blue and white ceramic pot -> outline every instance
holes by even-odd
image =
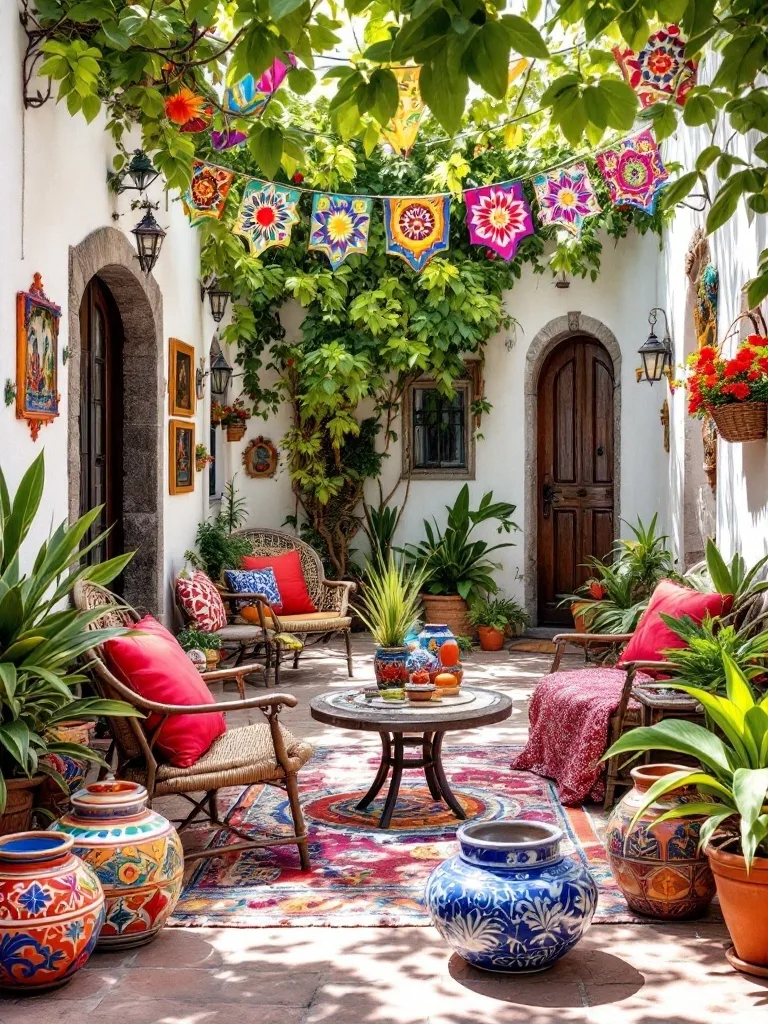
[[[455,635],[447,625],[443,624],[425,624],[419,636],[419,643],[421,647],[429,651],[436,656],[441,646],[448,640],[455,640]]]
[[[466,823],[458,829],[459,855],[442,863],[429,875],[424,897],[433,923],[445,940],[469,963],[485,970],[510,973],[526,973],[547,969],[576,945],[589,926],[597,905],[597,886],[585,866],[560,852],[561,830],[550,824],[525,820]]]
[[[409,677],[406,662],[410,653],[406,645],[396,647],[377,647],[374,659],[374,669],[377,686],[381,690],[405,686]]]
[[[440,668],[440,663],[437,656],[425,648],[418,646],[415,650],[411,650],[406,661],[406,666],[409,676],[418,671],[427,671],[431,677],[439,672]]]

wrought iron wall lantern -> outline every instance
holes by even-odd
[[[159,204],[153,204],[145,200],[137,207],[146,210],[144,217],[131,231],[136,240],[137,256],[141,268],[146,275],[150,274],[157,262],[166,233],[157,222],[152,211],[159,208]]]
[[[114,191],[118,193],[133,190],[143,192],[158,178],[160,173],[154,166],[147,154],[142,149],[136,149],[127,165],[120,171],[115,173],[111,172],[107,174],[107,179]]]
[[[651,385],[659,381],[671,371],[672,361],[672,347],[667,316],[665,310],[660,307],[654,307],[649,314],[650,334],[638,351],[642,359],[642,368],[638,370],[638,381],[645,379]],[[659,339],[655,332],[655,327],[658,313],[663,314],[665,327],[663,339]]]
[[[207,292],[211,315],[215,322],[219,323],[224,317],[229,300],[233,292],[220,286],[218,281],[215,278],[210,280],[209,284],[201,282],[201,298],[202,300]]]
[[[211,376],[211,392],[213,397],[220,398],[226,394],[233,372],[232,368],[227,362],[222,352],[220,350],[212,361],[208,371],[203,370],[205,360],[201,360],[201,365],[196,372],[196,389],[197,397],[200,401],[204,397],[205,385],[205,377]]]

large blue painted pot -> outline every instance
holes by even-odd
[[[443,624],[425,624],[421,632],[418,637],[420,647],[429,651],[436,656],[440,648],[447,640],[455,640],[455,635],[447,625]]]
[[[401,687],[407,683],[409,678],[406,664],[410,651],[406,646],[399,647],[377,647],[374,659],[374,670],[377,686],[380,690]]]
[[[424,897],[433,923],[445,940],[469,963],[485,970],[509,973],[524,973],[545,970],[573,948],[588,928],[597,906],[597,886],[585,866],[560,853],[561,830],[550,824],[525,820],[466,823],[458,829],[459,855],[443,862],[429,875]]]

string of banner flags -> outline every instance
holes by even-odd
[[[272,246],[289,246],[293,227],[299,222],[298,203],[302,192],[312,192],[313,198],[308,249],[325,253],[334,272],[350,255],[367,253],[374,197],[301,189],[245,175],[206,161],[195,160],[190,185],[182,198],[192,226],[210,218],[220,219],[235,177],[247,178],[232,231],[244,239],[251,253],[258,256]],[[449,248],[451,194],[382,197],[387,253],[400,258],[420,272],[435,255]],[[522,178],[463,190],[470,243],[490,249],[507,261],[513,259],[522,240],[535,232],[532,209],[524,193]],[[668,175],[651,130],[644,129],[595,154],[595,161],[615,206],[634,206],[651,215]],[[536,174],[531,178],[541,225],[561,228],[578,237],[585,219],[602,211],[584,159],[567,166]]]
[[[374,199],[382,201],[387,251],[420,272],[435,255],[448,249],[452,195],[444,193],[422,196],[376,196],[333,193],[291,186],[245,175],[209,161],[195,160],[190,185],[182,198],[192,225],[200,224],[207,218],[221,219],[234,178],[247,178],[232,231],[244,239],[251,254],[258,256],[272,246],[289,246],[293,227],[299,222],[298,202],[303,192],[313,195],[308,249],[325,253],[334,272],[352,254],[366,254]],[[583,157],[528,177],[462,190],[470,243],[487,248],[508,261],[513,259],[521,242],[535,231],[533,214],[523,188],[523,180],[531,180],[541,225],[561,228],[578,238],[585,219],[602,211]],[[668,174],[650,128],[629,134],[592,154],[614,206],[632,206],[652,215]],[[662,99],[673,99],[681,106],[696,80],[697,64],[685,58],[684,41],[677,26],[671,25],[654,33],[640,52],[614,47],[614,56],[628,84],[635,90],[643,108]],[[396,115],[381,136],[398,155],[407,155],[415,142],[424,110],[418,84],[420,68],[395,68],[401,100]],[[257,81],[250,75],[226,91],[226,111],[235,116],[260,116],[296,61],[289,53],[289,66],[279,60]],[[184,88],[166,101],[166,114],[184,132],[201,132],[210,125],[212,112],[202,99]],[[219,152],[244,145],[248,134],[228,126],[224,132],[212,132],[212,144]],[[523,57],[509,68],[510,83],[530,64]]]

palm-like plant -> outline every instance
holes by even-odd
[[[391,554],[386,562],[368,563],[366,569],[366,584],[360,599],[359,617],[370,631],[376,644],[381,647],[398,647],[404,645],[406,635],[418,616],[421,590],[425,577],[425,571],[414,566],[408,567],[402,559],[397,559]]]
[[[494,551],[514,545],[510,542],[491,545],[487,541],[471,539],[473,532],[479,524],[494,521],[498,522],[497,533],[508,533],[520,529],[512,519],[516,506],[506,502],[493,502],[493,492],[489,491],[483,495],[477,510],[470,510],[469,489],[466,483],[461,489],[453,506],[445,506],[448,513],[446,529],[442,532],[436,521],[423,520],[426,539],[417,545],[408,545],[408,556],[427,574],[427,591],[432,594],[458,594],[467,602],[486,593],[496,593],[499,589],[491,573],[501,566],[487,557]]]
[[[729,614],[723,618],[723,622],[738,622],[742,633],[756,634],[762,632],[768,613],[765,607],[764,595],[768,589],[768,581],[765,577],[768,564],[768,555],[764,556],[748,570],[742,554],[734,554],[730,563],[726,562],[713,540],[709,537],[706,547],[704,568],[687,573],[683,582],[694,588],[705,592],[715,591],[733,597]]]
[[[92,698],[77,699],[73,691],[88,679],[73,666],[77,659],[100,643],[127,632],[122,628],[92,629],[88,628],[104,609],[82,612],[61,606],[78,580],[85,579],[107,586],[125,567],[133,554],[122,555],[97,565],[82,565],[85,555],[103,541],[105,533],[86,540],[102,509],[96,507],[71,525],[63,522],[41,546],[28,575],[21,572],[21,548],[40,507],[44,484],[44,457],[42,452],[27,470],[12,501],[0,469],[0,812],[6,807],[6,778],[24,776],[31,778],[39,772],[51,776],[66,792],[66,784],[61,776],[40,759],[46,752],[65,753],[75,758],[101,761],[98,755],[83,745],[54,740],[49,731],[59,722],[75,718],[94,718],[101,715],[142,715],[122,702]]]
[[[383,503],[378,506],[371,506],[366,503],[364,507],[365,522],[362,526],[371,548],[371,561],[377,564],[386,564],[393,546],[394,536],[402,515],[402,510],[396,505],[391,507]]]
[[[724,683],[723,664],[723,654],[727,655],[749,681],[755,679],[767,672],[768,660],[768,632],[751,635],[736,628],[733,624],[723,625],[720,619],[712,619],[708,614],[701,623],[697,623],[688,616],[678,619],[662,613],[661,617],[664,623],[686,643],[685,647],[663,651],[665,661],[670,667],[670,675],[676,681],[714,691],[722,688]]]
[[[643,804],[634,817],[633,826],[647,807],[664,794],[683,786],[694,786],[709,799],[678,806],[655,820],[657,824],[671,817],[707,815],[699,833],[702,846],[716,833],[738,841],[748,869],[756,855],[768,856],[768,814],[765,809],[768,801],[768,696],[756,701],[748,680],[725,651],[722,656],[722,675],[727,696],[720,696],[708,690],[679,683],[667,684],[692,696],[704,706],[710,729],[689,721],[667,719],[653,726],[636,728],[621,736],[604,755],[604,759],[625,753],[664,750],[696,758],[705,768],[684,769],[661,778],[648,789]]]

